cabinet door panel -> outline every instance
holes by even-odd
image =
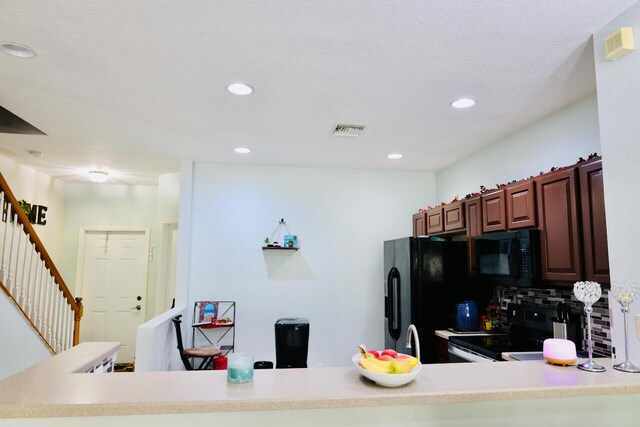
[[[426,212],[427,229],[427,233],[430,234],[442,232],[444,231],[443,216],[443,208],[439,208],[431,209]]]
[[[519,184],[513,185],[507,188],[506,192],[507,214],[507,225],[509,229],[515,229],[536,226],[535,198],[534,185],[533,180]]]
[[[447,231],[461,229],[465,227],[464,206],[464,202],[458,202],[445,206],[443,211],[444,219],[444,230]]]
[[[585,271],[586,280],[608,283],[610,282],[609,269],[608,246],[606,224],[602,162],[598,161],[580,166],[580,176],[583,235],[584,239]]]
[[[503,231],[506,230],[505,199],[504,190],[499,191],[482,196],[483,224],[483,232]]]
[[[427,235],[426,228],[426,212],[421,212],[413,215],[413,236],[415,237]]]
[[[477,273],[475,245],[475,237],[482,235],[482,207],[481,200],[479,197],[474,199],[468,199],[465,203],[465,209],[467,229],[468,249],[468,271],[470,275],[475,276]]]
[[[569,169],[554,173],[548,174],[536,179],[537,190],[538,219],[540,223],[542,278],[546,280],[569,281],[576,281],[581,279],[582,271],[582,260],[580,250],[579,225],[577,206],[575,169]]]

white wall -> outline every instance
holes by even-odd
[[[34,228],[57,267],[61,264],[63,251],[62,238],[64,227],[65,197],[65,183],[17,162],[4,156],[0,155],[0,171],[9,185],[17,200],[23,199],[32,204],[47,206],[46,219],[47,225],[34,225]]]
[[[175,277],[168,277],[173,271],[172,267],[175,266],[177,254],[172,250],[171,229],[167,226],[171,223],[178,224],[178,212],[180,193],[180,173],[172,173],[159,176],[158,183],[157,206],[158,245],[156,253],[157,259],[157,267],[155,287],[155,313],[159,315],[162,311],[171,307],[171,302],[175,296],[175,292],[171,292],[175,285]]]
[[[148,319],[155,315],[155,284],[157,269],[157,254],[160,231],[157,218],[158,186],[145,185],[87,184],[67,184],[66,207],[63,241],[64,253],[61,268],[61,272],[74,295],[78,249],[79,230],[81,226],[140,226],[151,227],[150,244],[154,252],[153,261],[149,263],[149,267],[146,315]]]
[[[51,357],[52,355],[20,311],[10,299],[6,296],[4,292],[0,291],[0,342],[4,343],[0,354],[0,380],[43,361]]]
[[[158,179],[157,208],[157,216],[160,221],[178,220],[178,212],[180,193],[180,172],[160,175]]]
[[[640,276],[638,270],[638,248],[640,240],[640,229],[637,225],[640,200],[633,192],[640,181],[640,121],[638,115],[640,111],[640,52],[635,52],[614,62],[607,61],[604,54],[604,38],[620,27],[628,26],[634,29],[636,47],[640,45],[640,4],[637,3],[604,27],[594,35],[594,48],[595,54],[601,141],[602,145],[609,253],[612,281],[631,281],[640,284]],[[617,302],[610,301],[613,317],[613,343],[619,355],[623,354],[622,318]],[[640,363],[640,342],[636,338],[634,317],[630,317],[631,352],[634,363]],[[640,301],[631,306],[632,314],[640,313]]]
[[[422,173],[303,168],[230,166],[196,163],[193,178],[193,204],[190,260],[189,315],[196,300],[236,300],[237,305],[236,351],[250,351],[257,360],[275,360],[274,323],[280,317],[303,316],[310,320],[309,367],[321,363],[325,366],[348,366],[358,344],[364,343],[371,348],[383,348],[383,241],[412,235],[411,215],[435,195],[434,173]],[[298,252],[261,251],[263,239],[272,233],[280,218],[285,218],[292,233],[298,235],[301,248]]]
[[[596,96],[591,95],[544,118],[496,142],[476,153],[448,167],[437,172],[437,204],[441,201],[449,202],[457,195],[461,197],[472,192],[478,192],[480,184],[493,189],[498,184],[539,174],[542,171],[547,171],[554,166],[563,166],[575,163],[580,156],[586,157],[593,152],[601,153],[598,130],[598,112]]]
[[[185,370],[177,348],[177,341],[175,327],[171,319],[175,316],[186,313],[185,306],[174,308],[160,314],[137,328],[136,343],[135,368],[135,372],[161,371],[170,371]],[[183,322],[181,326],[183,339],[187,339],[187,335],[191,330],[190,325]]]

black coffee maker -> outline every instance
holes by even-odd
[[[276,368],[307,368],[307,362],[309,335],[309,323],[308,319],[302,318],[280,318],[275,324],[276,358]]]

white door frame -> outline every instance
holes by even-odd
[[[163,307],[167,299],[168,281],[165,273],[170,262],[168,258],[170,252],[169,250],[170,236],[169,232],[172,225],[179,226],[179,219],[161,220],[161,233],[160,248],[158,256],[158,263],[156,279],[156,315],[158,315],[168,310],[169,309],[159,309]]]
[[[82,296],[83,286],[82,278],[84,271],[85,245],[86,234],[90,232],[140,232],[144,233],[144,251],[147,261],[144,271],[145,297],[145,302],[148,308],[148,273],[149,267],[150,227],[132,226],[80,226],[78,246],[76,273],[75,289],[74,293],[78,296]]]

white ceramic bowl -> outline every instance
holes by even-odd
[[[421,362],[412,368],[411,372],[404,374],[388,374],[380,373],[364,369],[359,363],[361,355],[360,353],[353,355],[352,360],[358,372],[363,376],[375,382],[380,385],[388,387],[396,387],[404,385],[414,380],[422,368]]]

